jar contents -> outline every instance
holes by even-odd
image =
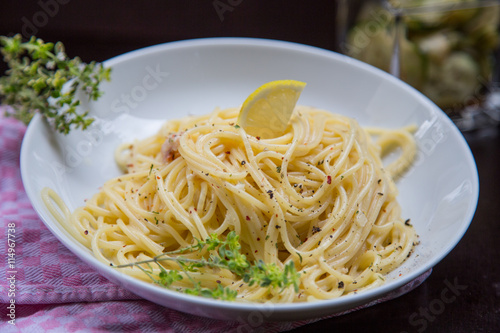
[[[484,103],[493,73],[495,51],[499,42],[498,28],[500,17],[500,4],[484,5],[484,1],[464,0],[390,0],[385,2],[369,2],[361,8],[355,23],[349,31],[344,48],[346,54],[394,74],[394,55],[398,54],[397,73],[400,78],[422,92],[450,115],[469,106]]]

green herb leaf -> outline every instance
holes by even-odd
[[[40,113],[59,132],[66,134],[73,128],[85,129],[93,122],[93,118],[89,117],[88,112],[78,113],[77,108],[81,103],[78,96],[82,95],[91,100],[96,100],[103,94],[98,85],[104,80],[109,81],[111,69],[103,67],[101,63],[93,62],[86,64],[76,57],[70,60],[66,54],[62,43],[46,43],[41,39],[33,37],[27,42],[22,42],[22,38],[19,34],[13,37],[0,36],[0,52],[8,66],[5,76],[0,77],[0,96],[2,104],[11,106],[13,111],[7,111],[6,115],[15,117],[26,124],[30,122],[35,113]]]
[[[205,240],[196,240],[196,244],[174,251],[167,252],[148,260],[117,266],[117,268],[136,266],[149,276],[153,282],[168,288],[177,281],[182,280],[182,274],[175,270],[167,271],[159,262],[164,261],[175,261],[180,267],[183,273],[193,284],[193,288],[184,288],[183,291],[188,294],[226,300],[234,300],[237,296],[237,292],[229,287],[224,287],[220,284],[214,289],[206,288],[192,278],[189,272],[199,272],[199,268],[206,267],[221,269],[226,269],[240,277],[246,283],[250,286],[257,284],[262,287],[283,289],[292,286],[298,293],[300,278],[292,260],[281,268],[273,263],[267,264],[261,260],[250,263],[244,254],[240,252],[241,248],[239,237],[233,230],[227,234],[225,239],[221,239],[217,234],[212,234]],[[174,255],[196,251],[205,251],[209,253],[208,258],[194,259]],[[154,276],[151,266],[152,263],[156,264],[160,270],[158,277]],[[147,264],[150,270],[146,270],[141,266]]]

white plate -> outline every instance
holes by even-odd
[[[384,296],[411,281],[433,267],[458,243],[472,220],[478,197],[478,178],[474,159],[462,135],[444,113],[419,92],[384,72],[342,55],[313,47],[278,41],[240,38],[218,38],[175,42],[134,51],[107,61],[105,65],[113,67],[112,81],[103,85],[106,94],[97,102],[88,105],[97,120],[89,131],[74,131],[68,136],[54,134],[40,117],[35,117],[29,126],[23,141],[21,156],[21,172],[26,191],[35,209],[51,232],[70,250],[109,279],[140,296],[164,306],[198,315],[224,319],[248,318],[257,311],[265,314],[264,318],[276,320],[295,320],[319,317],[354,308]],[[335,299],[304,304],[257,305],[217,301],[170,291],[126,276],[96,260],[90,251],[75,241],[51,216],[42,203],[40,191],[47,186],[55,190],[72,210],[81,205],[108,179],[120,173],[113,160],[113,151],[121,142],[152,135],[164,120],[192,114],[205,114],[217,107],[239,106],[249,93],[265,82],[279,79],[303,80],[307,85],[300,99],[300,104],[314,106],[355,118],[363,125],[390,127],[417,124],[418,159],[407,175],[398,182],[404,218],[410,218],[420,236],[420,242],[411,258],[389,276],[387,283],[376,289]]]

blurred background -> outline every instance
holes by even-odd
[[[75,0],[33,0],[31,1],[0,1],[0,35],[20,33],[24,36],[35,35],[47,41],[61,41],[65,44],[69,56],[79,56],[85,61],[97,60],[101,61],[132,50],[156,44],[185,39],[213,37],[254,37],[276,39],[307,44],[333,50],[337,46],[335,23],[337,2],[329,0],[321,0],[307,3],[295,0],[256,1],[246,0],[192,0],[188,1],[158,0],[133,1],[127,0],[110,0],[106,1],[92,0],[79,1]]]
[[[102,61],[135,49],[178,40],[213,37],[250,37],[275,39],[306,44],[347,54],[396,75],[425,94],[446,112],[463,132],[488,127],[496,127],[500,122],[500,99],[496,61],[499,37],[500,7],[497,0],[319,0],[307,3],[296,0],[253,1],[247,0],[192,0],[188,1],[156,0],[135,1],[125,0],[100,1],[96,0],[26,0],[22,1],[1,1],[0,6],[0,35],[11,36],[20,32],[26,39],[34,35],[46,41],[63,41],[69,57],[80,56],[84,62]],[[5,64],[0,61],[0,74],[6,70]]]

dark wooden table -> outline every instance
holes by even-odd
[[[230,36],[270,38],[297,42],[337,51],[335,22],[336,8],[334,1],[328,0],[309,2],[293,0],[281,1],[222,0],[218,1],[170,1],[166,0],[134,1],[114,0],[100,1],[41,0],[43,1],[0,1],[0,36],[21,33],[25,36],[34,34],[48,41],[63,40],[70,56],[78,55],[85,61],[95,60],[100,61],[137,48],[177,40],[206,37]],[[468,134],[467,139],[475,157],[480,177],[480,199],[473,222],[462,240],[448,256],[434,268],[433,273],[419,288],[397,299],[343,316],[319,322],[294,330],[296,332],[341,331],[358,332],[500,332],[500,169],[500,129],[496,127],[489,130]],[[450,283],[457,286],[456,297],[452,299],[443,293]],[[0,74],[5,69],[1,63]]]

